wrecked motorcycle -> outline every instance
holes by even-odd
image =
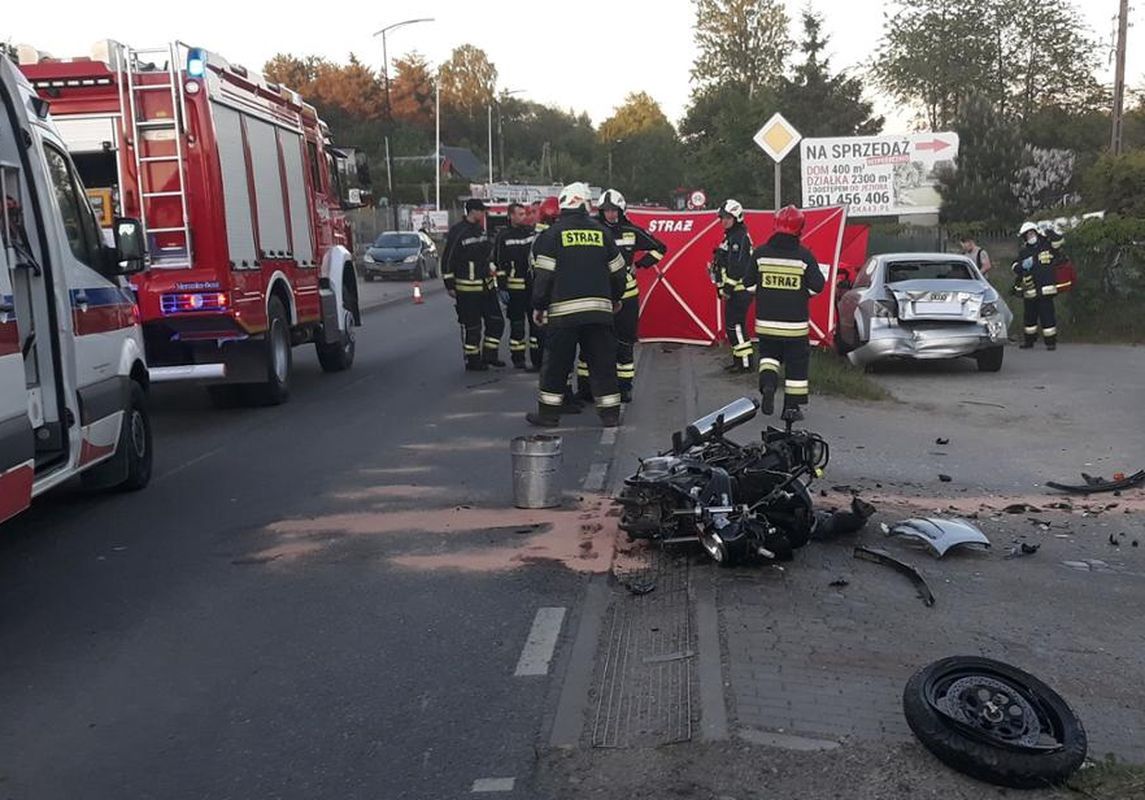
[[[814,432],[766,428],[761,441],[743,445],[729,439],[727,433],[756,417],[759,403],[750,398],[742,398],[674,433],[672,449],[642,461],[636,473],[628,479],[616,502],[622,507],[620,526],[631,540],[648,539],[666,544],[699,543],[716,562],[730,566],[755,556],[777,560],[791,560],[794,550],[805,545],[815,530],[836,534],[848,527],[856,531],[870,515],[864,503],[843,514],[816,514],[808,486],[829,465],[830,446]]]

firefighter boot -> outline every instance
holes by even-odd
[[[621,402],[627,404],[631,403],[633,398],[632,390],[631,386],[627,388],[620,388]]]
[[[566,387],[563,397],[561,408],[561,414],[578,414],[582,413],[584,407],[584,403],[574,395],[571,385]]]
[[[770,370],[766,370],[761,372],[759,376],[759,388],[761,396],[760,409],[761,413],[768,417],[775,413],[775,397],[778,387],[778,373]]]
[[[497,351],[486,350],[486,351],[483,357],[484,362],[489,366],[501,368],[507,366],[505,362],[499,358]]]
[[[471,356],[466,359],[465,370],[477,372],[482,371],[486,371],[489,369],[489,365],[479,356]]]
[[[603,428],[609,428],[620,427],[620,408],[613,408],[600,409],[599,413]]]
[[[525,353],[514,352],[512,355],[512,362],[515,369],[523,370],[527,368]]]
[[[1036,334],[1032,334],[1026,333],[1024,337],[1023,343],[1019,345],[1019,349],[1033,349],[1037,337]]]
[[[1044,340],[1047,351],[1052,351],[1056,350],[1057,346],[1057,336],[1045,336]]]
[[[526,421],[533,426],[545,428],[554,428],[560,426],[560,419],[559,415],[553,413],[552,408],[539,405],[538,411],[526,413]]]
[[[788,405],[785,400],[785,406],[781,415],[781,418],[789,427],[793,424],[804,420],[804,415],[799,405],[793,404]]]

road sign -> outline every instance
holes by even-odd
[[[703,209],[707,203],[707,194],[701,190],[694,190],[689,196],[689,207],[694,210]]]
[[[801,135],[780,113],[776,113],[768,121],[753,137],[753,141],[776,162],[781,162],[795,147],[801,139]]]
[[[951,132],[816,139],[804,139],[801,144],[803,206],[809,208],[847,204],[850,216],[900,216],[938,213],[941,203],[937,187],[939,174],[945,169],[953,167],[959,150],[959,136]]]

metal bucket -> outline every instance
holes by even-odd
[[[511,445],[513,476],[514,503],[516,507],[531,509],[557,507],[561,502],[558,477],[562,460],[562,440],[560,436],[538,434],[513,438]]]

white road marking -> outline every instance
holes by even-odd
[[[605,428],[602,432],[600,441],[602,445],[609,446],[613,445],[616,443],[619,431],[619,428]]]
[[[521,653],[515,672],[515,676],[530,676],[547,675],[566,612],[565,607],[542,607],[537,611],[527,640]]]
[[[586,491],[599,491],[603,490],[606,479],[608,467],[608,463],[604,462],[599,462],[592,465],[585,479],[583,486]]]
[[[475,780],[472,787],[471,792],[476,793],[501,792],[510,792],[514,790],[515,784],[515,778],[483,778]]]

